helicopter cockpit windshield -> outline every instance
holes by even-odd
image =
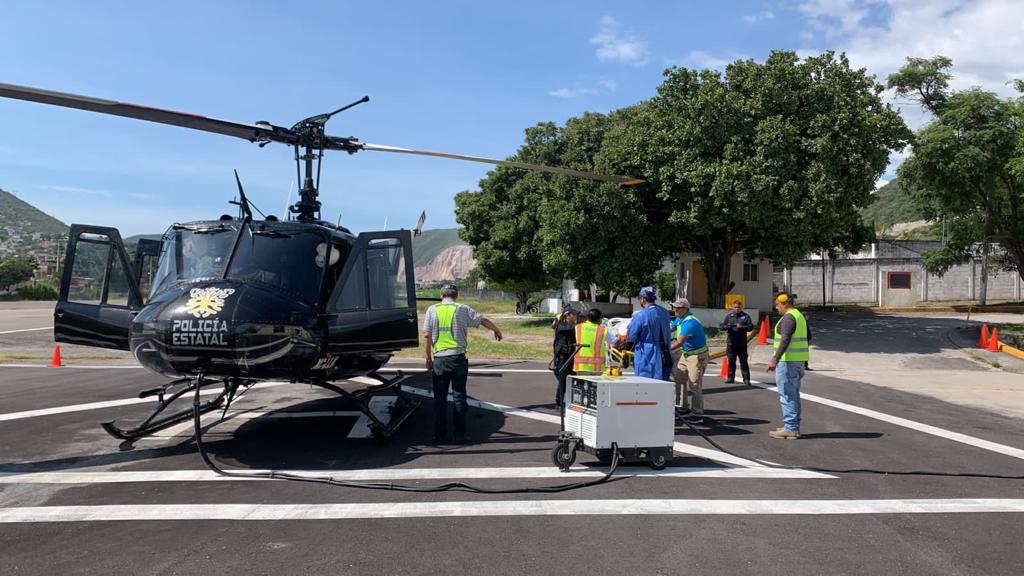
[[[239,280],[278,287],[309,302],[317,302],[324,273],[323,245],[329,239],[313,227],[279,222],[255,222],[248,225],[236,220],[173,226],[164,234],[160,260],[151,296],[179,282],[206,279],[220,279]],[[331,266],[343,265],[343,258],[333,257]]]

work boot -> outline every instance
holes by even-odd
[[[794,440],[800,438],[800,431],[790,431],[783,428],[778,428],[780,429],[773,430],[769,432],[769,436],[773,438],[780,439]]]

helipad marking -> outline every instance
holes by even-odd
[[[60,414],[100,409],[144,403],[155,403],[155,398],[130,398],[119,400],[105,401],[24,411],[0,414],[0,421],[5,421]],[[287,384],[283,382],[261,382],[262,387],[277,386]],[[207,390],[200,393],[204,396],[220,394],[220,390]]]
[[[20,329],[4,331],[0,331],[0,335],[7,334],[36,331],[44,330],[48,330],[52,329],[52,326],[47,326],[47,327],[24,329]]]
[[[846,411],[914,430],[1020,459],[1024,459],[1024,450],[955,432],[929,425],[888,414],[801,392],[800,399],[822,404]],[[777,391],[777,386],[760,382],[755,380],[752,385],[766,390]]]
[[[694,500],[672,499],[619,499],[615,500],[559,500],[365,503],[357,504],[189,504],[155,505],[53,506],[0,508],[0,523],[41,522],[226,520],[298,520],[513,516],[616,515],[624,516],[653,515],[804,515],[1018,513],[1024,512],[1024,499],[914,499],[892,500]]]
[[[570,481],[579,478],[597,478],[606,475],[605,468],[576,466],[566,474],[553,466],[538,467],[450,468],[430,468],[422,469],[404,468],[349,470],[274,470],[276,472],[308,477],[330,477],[336,480],[353,481],[403,481],[469,479],[534,479],[561,478]],[[61,471],[39,472],[0,472],[0,484],[99,484],[153,482],[202,482],[270,480],[221,476],[209,470],[177,470],[143,471],[131,470],[127,471]],[[718,478],[741,479],[778,479],[835,478],[827,475],[809,471],[765,468],[670,467],[660,471],[643,468],[619,468],[619,474],[644,478]],[[245,473],[265,473],[271,470],[253,470],[246,469]]]
[[[742,466],[757,468],[763,468],[763,464],[735,456],[716,450],[708,449],[681,442],[673,442],[674,451],[693,455],[719,462]],[[560,417],[553,415],[472,399],[467,399],[468,404],[475,407],[554,424],[560,424]],[[418,388],[403,386],[403,391],[427,397],[434,397],[431,391]]]

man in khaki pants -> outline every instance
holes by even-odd
[[[674,357],[673,378],[676,385],[676,405],[677,417],[691,424],[702,423],[704,411],[702,389],[702,379],[708,360],[708,348],[703,326],[699,319],[691,314],[688,299],[681,298],[672,303],[673,312],[676,317],[672,325],[673,342],[671,348]]]

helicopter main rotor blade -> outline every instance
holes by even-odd
[[[242,138],[251,142],[267,142],[271,141],[293,144],[298,141],[298,137],[290,130],[268,124],[245,124],[215,119],[199,115],[155,108],[84,96],[10,84],[0,83],[0,96],[4,97],[84,110],[171,125]]]
[[[481,157],[440,152],[436,152],[381,145],[363,143],[358,146],[364,150],[399,153],[456,159],[524,169],[529,170],[574,176],[587,179],[617,183],[626,186],[641,184],[644,180],[625,176],[611,175],[582,171],[566,168]]]

